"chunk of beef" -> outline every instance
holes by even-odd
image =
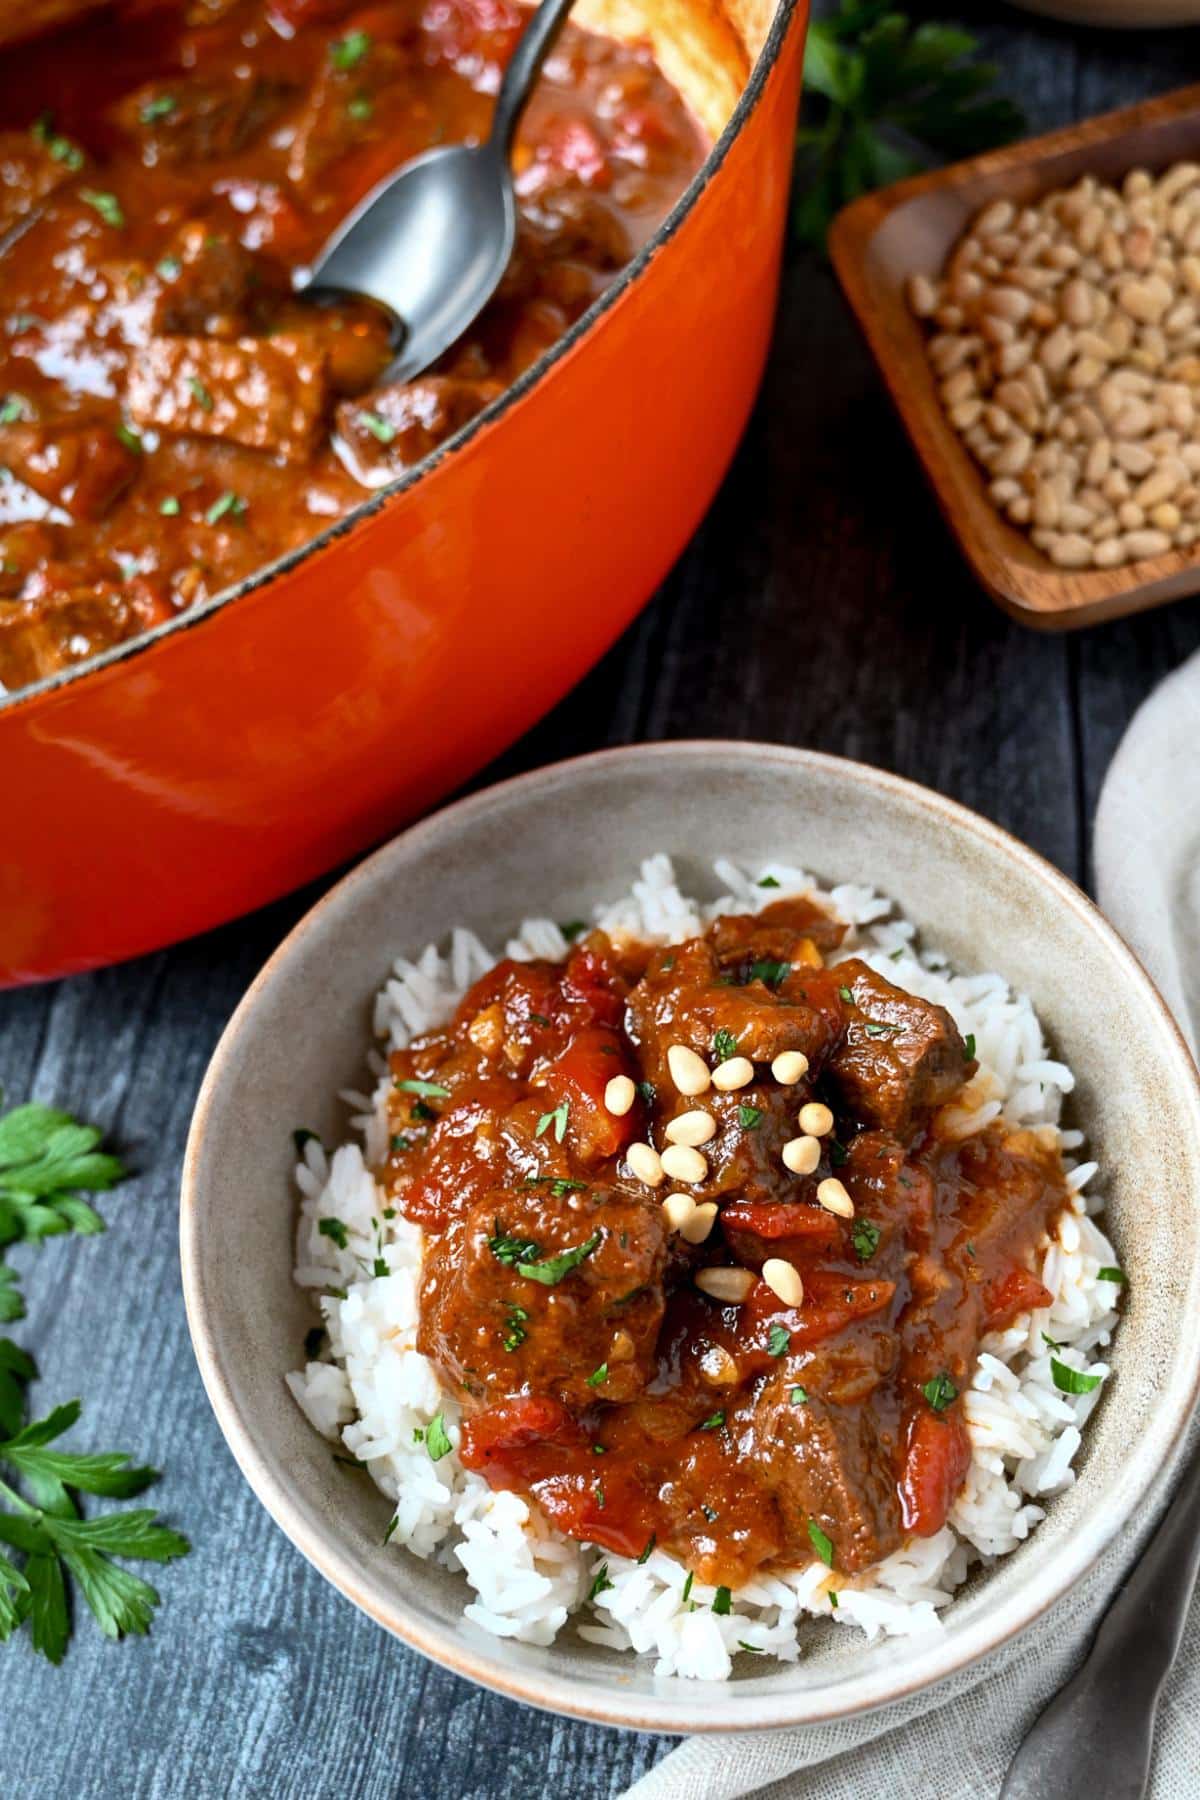
[[[844,1035],[825,1071],[843,1106],[857,1119],[904,1137],[920,1127],[931,1111],[954,1096],[976,1068],[948,1011],[898,988],[856,958],[840,963],[834,972],[850,994]]]
[[[149,327],[156,334],[235,338],[266,322],[267,315],[289,291],[286,276],[279,266],[246,250],[229,227],[210,221],[197,219],[186,222],[174,236],[156,266],[157,293]]]
[[[126,446],[109,427],[92,424],[45,425],[19,421],[0,426],[0,463],[41,496],[81,521],[101,519],[133,480],[139,464],[136,451]]]
[[[712,941],[694,938],[655,957],[627,1002],[627,1029],[649,1064],[650,1079],[663,1095],[674,1092],[665,1060],[670,1045],[682,1043],[712,1063],[720,1059],[716,1047],[731,1041],[737,1053],[757,1062],[769,1062],[783,1050],[802,1050],[815,1074],[837,1040],[842,1025],[836,982],[827,972],[799,967],[794,974],[775,967],[775,958],[752,979],[739,983],[728,971]],[[744,971],[749,977],[755,960],[751,958]],[[735,953],[740,959],[745,948],[743,943]]]
[[[47,132],[37,135],[31,132],[0,131],[0,236],[29,215],[50,193],[73,177],[82,159],[81,153],[64,139],[60,139]]]
[[[205,82],[193,76],[181,81],[157,80],[122,97],[113,110],[114,121],[141,145],[142,160],[148,167],[160,163],[189,164],[232,156],[247,145],[285,108],[294,90],[287,85],[248,71]]]
[[[644,1388],[655,1368],[655,1348],[663,1311],[662,1275],[666,1259],[665,1226],[657,1199],[616,1188],[547,1182],[488,1194],[430,1246],[422,1282],[420,1348],[476,1398],[497,1397],[519,1388],[584,1409],[599,1400],[628,1400]],[[569,1266],[555,1265],[554,1259],[590,1247]],[[545,1271],[543,1279],[521,1273],[521,1266]]]
[[[367,485],[378,486],[419,463],[501,391],[501,384],[460,380],[448,377],[426,376],[416,381],[387,387],[336,408],[337,430],[347,450],[352,472]]]
[[[327,382],[323,365],[305,340],[281,335],[268,339],[241,338],[230,344],[202,338],[153,337],[130,367],[126,406],[137,424],[175,433],[227,440],[272,453],[288,461],[303,461],[311,454],[320,429],[327,396]]]
[[[50,591],[41,597],[12,604],[0,602],[0,687],[11,692],[126,639],[171,616],[171,609],[152,584],[136,579],[119,586],[101,581],[91,586]]]
[[[884,1558],[900,1545],[904,1532],[896,1484],[900,1426],[899,1409],[887,1380],[896,1354],[896,1339],[883,1328],[849,1342],[826,1344],[803,1360],[788,1358],[767,1376],[746,1408],[761,1461],[764,1485],[774,1496],[787,1533],[783,1554],[787,1561],[810,1562],[815,1554],[808,1524],[814,1523],[833,1544],[833,1569],[852,1574]],[[802,1405],[792,1398],[797,1383],[803,1386],[808,1399]]]

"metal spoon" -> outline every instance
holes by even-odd
[[[489,137],[480,147],[452,146],[426,151],[380,183],[344,221],[314,263],[303,295],[316,301],[366,295],[394,315],[398,352],[384,379],[407,381],[429,366],[474,320],[495,291],[509,262],[515,241],[516,212],[509,159],[516,130],[543,63],[566,22],[573,0],[542,0],[517,44],[502,80]]]
[[[1154,1721],[1161,1689],[1176,1656],[1200,1565],[1200,1454],[1192,1455],[1179,1488],[1155,1536],[1113,1601],[1080,1670],[1042,1713],[1022,1743],[1005,1779],[999,1800],[1142,1800],[1149,1773]]]

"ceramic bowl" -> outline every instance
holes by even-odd
[[[692,536],[725,472],[753,403],[772,330],[795,135],[808,0],[579,0],[574,18],[618,38],[644,39],[712,136],[715,148],[668,218],[603,296],[516,384],[416,467],[301,549],[168,624],[0,702],[0,766],[21,773],[6,789],[4,856],[0,860],[0,984],[58,976],[145,952],[256,907],[392,834],[497,754],[579,680],[643,605]],[[52,102],[59,68],[43,57],[46,91],[20,94],[31,118]]]
[[[853,762],[772,746],[702,742],[654,745],[593,755],[516,779],[458,803],[396,838],[335,887],[288,937],[249,990],[216,1051],[197,1105],[187,1152],[182,1207],[182,1266],[190,1328],[206,1387],[231,1450],[257,1494],[292,1541],[347,1597],[404,1641],[461,1674],[522,1701],[616,1725],[678,1733],[810,1723],[880,1705],[949,1674],[1016,1634],[1075,1583],[1136,1515],[1151,1482],[1178,1442],[1200,1379],[1200,1080],[1173,1022],[1140,964],[1086,898],[1062,875],[994,826],[938,795]],[[999,969],[1035,1000],[1054,1049],[1079,1075],[1071,1107],[1101,1165],[1110,1229],[1128,1277],[1126,1313],[1114,1340],[1112,1384],[1088,1426],[1074,1487],[1049,1503],[1048,1516],[1022,1547],[960,1592],[937,1635],[872,1644],[849,1630],[814,1624],[800,1662],[740,1668],[727,1686],[655,1678],[650,1663],[584,1643],[569,1627],[548,1650],[495,1639],[462,1620],[466,1581],[382,1543],[389,1504],[367,1481],[349,1482],[287,1394],[283,1375],[300,1362],[312,1304],[290,1282],[295,1211],[291,1132],[301,1121],[332,1143],[346,1135],[338,1089],[361,1083],[372,996],[396,956],[411,955],[458,920],[498,947],[525,916],[577,917],[628,889],[641,859],[661,847],[676,857],[686,884],[715,895],[712,859],[785,857],[824,878],[877,884],[963,969]]]

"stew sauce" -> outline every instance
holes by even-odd
[[[508,0],[196,0],[187,8],[133,1],[67,33],[0,54],[0,684],[12,690],[174,615],[300,545],[422,458],[516,379],[579,317],[651,235],[696,171],[707,148],[698,125],[647,52],[567,27],[531,101],[516,147],[519,241],[501,290],[476,325],[420,380],[379,387],[390,349],[384,319],[366,303],[319,310],[296,299],[291,280],[374,183],[429,145],[486,136],[498,82],[527,14]]]
[[[707,1581],[736,1586],[763,1565],[825,1559],[851,1575],[945,1522],[971,1458],[961,1399],[983,1336],[1051,1298],[1033,1272],[1036,1251],[1067,1197],[1059,1153],[1035,1134],[993,1126],[955,1138],[970,1097],[954,1108],[977,1065],[946,1012],[895,987],[855,958],[826,964],[844,929],[805,899],[718,921],[704,936],[666,950],[612,942],[596,931],[574,946],[565,964],[502,962],[471,989],[451,1026],[393,1055],[392,1145],[383,1177],[396,1206],[427,1232],[419,1342],[466,1407],[461,1457],[494,1485],[526,1492],[565,1533],[630,1557],[656,1542]],[[630,1167],[631,1144],[666,1149],[669,1122],[699,1109],[714,1121],[701,1180],[650,1185]],[[754,1064],[745,1086],[687,1096],[677,1090],[667,1052],[682,1044],[710,1067],[743,1056]],[[802,1108],[816,1101],[834,1114],[810,1173],[797,1176],[782,1161]],[[716,1208],[709,1231],[673,1232],[662,1203],[674,1191]],[[696,1281],[712,1268],[745,1271],[740,1304],[712,1297]],[[785,1304],[760,1271],[772,1258],[790,1265],[804,1284],[799,1303]],[[770,1066],[786,1050],[808,1058],[807,1075],[785,1087]],[[605,1093],[619,1074],[637,1084],[632,1107],[614,1115]],[[833,1178],[852,1204],[831,1212],[817,1194]]]

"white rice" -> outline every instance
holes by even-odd
[[[939,1631],[938,1614],[974,1565],[1011,1552],[1044,1517],[1044,1500],[1074,1483],[1072,1462],[1102,1385],[1079,1397],[1060,1392],[1051,1375],[1051,1351],[1071,1367],[1105,1378],[1120,1286],[1097,1275],[1118,1258],[1094,1218],[1101,1204],[1089,1187],[1097,1165],[1076,1160],[1083,1134],[1058,1128],[1062,1099],[1075,1085],[1070,1069],[1050,1056],[1033,1006],[995,974],[955,975],[936,951],[917,951],[915,928],[869,888],[843,884],[824,894],[804,871],[776,862],[749,873],[720,860],[721,899],[704,905],[681,894],[667,856],[648,858],[629,897],[595,912],[607,931],[666,943],[697,934],[720,912],[753,910],[789,894],[812,893],[852,926],[839,955],[858,955],[900,986],[947,1007],[964,1035],[973,1034],[980,1067],[967,1096],[942,1122],[965,1137],[998,1116],[1012,1126],[1039,1127],[1063,1150],[1073,1196],[1043,1256],[1041,1275],[1054,1303],[986,1341],[964,1401],[974,1458],[947,1527],[930,1539],[914,1539],[867,1574],[848,1578],[819,1562],[758,1577],[734,1593],[728,1614],[711,1611],[715,1592],[660,1550],[640,1564],[575,1543],[551,1530],[534,1506],[512,1493],[496,1492],[457,1460],[460,1408],[416,1346],[422,1233],[399,1216],[384,1220],[385,1198],[369,1172],[386,1151],[389,1079],[383,1057],[373,1052],[374,1095],[346,1094],[360,1139],[328,1153],[311,1138],[295,1173],[301,1196],[294,1279],[318,1297],[329,1340],[328,1356],[287,1377],[292,1394],[316,1429],[362,1463],[393,1506],[389,1544],[462,1570],[472,1592],[464,1614],[489,1632],[546,1646],[577,1611],[581,1637],[654,1657],[656,1674],[725,1680],[739,1650],[797,1659],[804,1617],[827,1617],[875,1636]],[[496,960],[471,932],[455,930],[445,954],[430,946],[414,961],[398,960],[375,1003],[375,1031],[387,1051],[445,1022],[466,989]],[[534,918],[503,949],[508,956],[562,958],[569,946],[556,923]],[[453,1449],[434,1463],[422,1434],[441,1412]],[[342,1222],[345,1248],[318,1228],[322,1218]],[[588,1599],[602,1566],[610,1585]]]

